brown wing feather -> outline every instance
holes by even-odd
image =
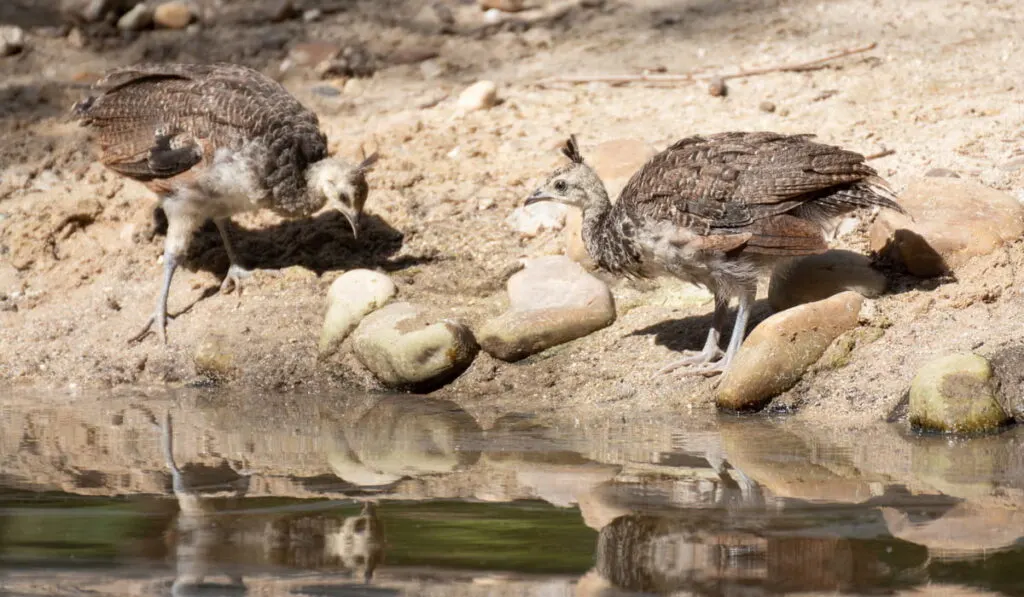
[[[124,175],[147,182],[156,192],[191,178],[190,169],[208,165],[219,148],[239,149],[250,142],[263,144],[266,154],[259,166],[264,184],[277,196],[302,192],[305,183],[302,174],[306,166],[326,156],[327,146],[315,114],[305,108],[278,83],[249,68],[233,65],[166,64],[136,66],[112,71],[96,84],[98,94],[77,104],[75,110],[81,121],[93,131],[101,151],[101,162]],[[187,160],[190,150],[198,159]]]
[[[716,228],[738,228],[791,211],[807,203],[829,197],[875,175],[875,171],[864,163],[861,155],[835,147],[812,142],[809,135],[783,135],[772,133],[745,133],[739,132],[683,139],[651,159],[626,185],[619,200],[625,210],[642,217],[671,221],[705,234]],[[880,195],[876,200],[870,197],[864,200],[867,205],[893,203]],[[846,201],[841,197],[833,203]]]
[[[744,248],[744,252],[767,255],[792,256],[815,254],[823,252],[828,248],[819,225],[788,214],[782,214],[758,220],[750,229],[751,236]]]

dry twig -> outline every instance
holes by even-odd
[[[884,149],[876,153],[865,156],[864,160],[872,160],[877,159],[891,155],[895,154],[897,152],[892,149]]]
[[[617,85],[632,83],[667,83],[690,82],[718,77],[724,80],[742,78],[778,72],[801,72],[826,68],[828,62],[852,55],[869,51],[877,47],[877,43],[873,42],[866,45],[837,51],[821,58],[801,63],[744,70],[729,74],[705,74],[695,71],[679,74],[645,73],[640,74],[563,76],[551,77],[538,81],[538,85],[545,86],[553,84],[581,84],[595,82],[602,82]]]

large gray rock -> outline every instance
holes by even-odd
[[[909,400],[909,417],[912,426],[919,430],[949,433],[975,433],[989,431],[1000,427],[1009,422],[1010,418],[996,399],[992,369],[986,358],[970,353],[963,353],[942,357],[929,362],[919,369],[911,384]]]
[[[358,360],[372,372],[376,378],[389,387],[427,391],[437,388],[453,380],[469,366],[479,351],[479,347],[469,329],[459,322],[435,316],[428,307],[403,302],[389,304],[365,317],[353,333],[352,340],[353,351]]]
[[[1024,206],[1012,196],[971,181],[948,178],[924,178],[910,184],[899,199],[899,203],[913,216],[914,220],[886,209],[881,212],[869,230],[871,248],[906,268],[909,273],[922,277],[936,276],[958,268],[974,257],[989,253],[1024,236]]]
[[[867,298],[877,298],[887,289],[887,279],[882,273],[872,268],[870,259],[858,253],[842,250],[831,250],[824,253],[790,260],[778,265],[773,272],[768,293],[769,303],[775,311],[781,311],[794,306],[824,299],[844,291],[855,291]]]
[[[717,403],[720,408],[735,411],[756,410],[762,408],[770,399],[795,385],[811,365],[815,363],[838,336],[856,326],[863,298],[860,294],[847,291],[823,300],[798,306],[773,315],[757,326],[745,340],[727,372],[723,376],[717,391]]]
[[[610,290],[602,281],[587,273],[581,266],[565,256],[549,256],[527,261],[524,269],[511,277],[508,283],[510,309],[501,315],[486,322],[479,331],[481,346],[492,356],[507,361],[515,361],[557,345],[582,337],[611,324],[615,319],[615,306]]]
[[[356,327],[366,315],[388,303],[398,293],[394,282],[385,274],[365,269],[349,270],[337,278],[332,284],[328,292],[328,308],[321,333],[319,345],[319,353],[322,358],[334,354],[345,339]]]

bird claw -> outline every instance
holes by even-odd
[[[233,263],[229,268],[221,285],[220,289],[220,293],[229,294],[236,289],[240,296],[242,292],[242,285],[241,280],[252,276],[252,271],[243,268]]]
[[[725,353],[716,347],[712,350],[692,351],[683,351],[687,356],[667,364],[657,371],[655,375],[664,375],[685,367],[680,374],[689,375],[722,373],[727,365],[725,361]]]
[[[155,332],[158,336],[163,344],[167,344],[166,325],[167,319],[174,319],[169,314],[156,312],[150,317],[139,333],[129,338],[129,344],[140,342],[151,333],[155,333],[153,329],[155,324]]]

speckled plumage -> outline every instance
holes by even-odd
[[[740,297],[737,325],[723,361],[699,370],[721,372],[738,349],[759,276],[782,258],[818,253],[827,249],[822,226],[834,218],[860,208],[876,206],[902,211],[884,182],[859,154],[812,141],[812,135],[784,135],[767,132],[733,132],[684,138],[650,159],[628,182],[614,206],[596,174],[584,161],[573,138],[563,150],[572,163],[557,170],[528,201],[553,200],[581,207],[584,213],[582,236],[586,247],[599,266],[611,272],[632,277],[652,277],[666,274],[706,287],[714,293],[716,305],[713,327],[704,350],[687,364],[707,365],[719,352],[717,344],[730,297]]]
[[[167,294],[175,270],[184,255],[194,231],[210,218],[218,225],[231,265],[222,288],[226,290],[238,285],[246,273],[239,264],[224,224],[232,214],[266,208],[286,217],[309,216],[326,205],[339,210],[348,220],[355,234],[368,189],[364,174],[376,160],[375,154],[356,166],[328,156],[326,139],[313,112],[304,107],[278,83],[252,69],[236,65],[156,64],[119,68],[108,73],[95,85],[95,93],[74,105],[75,116],[90,129],[99,148],[101,162],[119,174],[141,182],[157,194],[168,219],[163,286],[155,315],[136,338],[144,337],[154,322],[164,340]]]
[[[218,149],[248,154],[262,196],[252,198],[259,207],[267,207],[288,216],[305,215],[321,207],[310,202],[306,192],[306,168],[327,157],[327,140],[319,128],[317,116],[298,102],[280,84],[252,69],[230,64],[207,65],[169,64],[127,67],[110,72],[94,86],[100,94],[82,102],[75,108],[83,123],[93,131],[101,152],[101,162],[120,174],[143,182],[157,193],[171,192],[178,185],[194,182],[202,169],[211,167]],[[168,154],[176,149],[181,159],[168,159]]]

